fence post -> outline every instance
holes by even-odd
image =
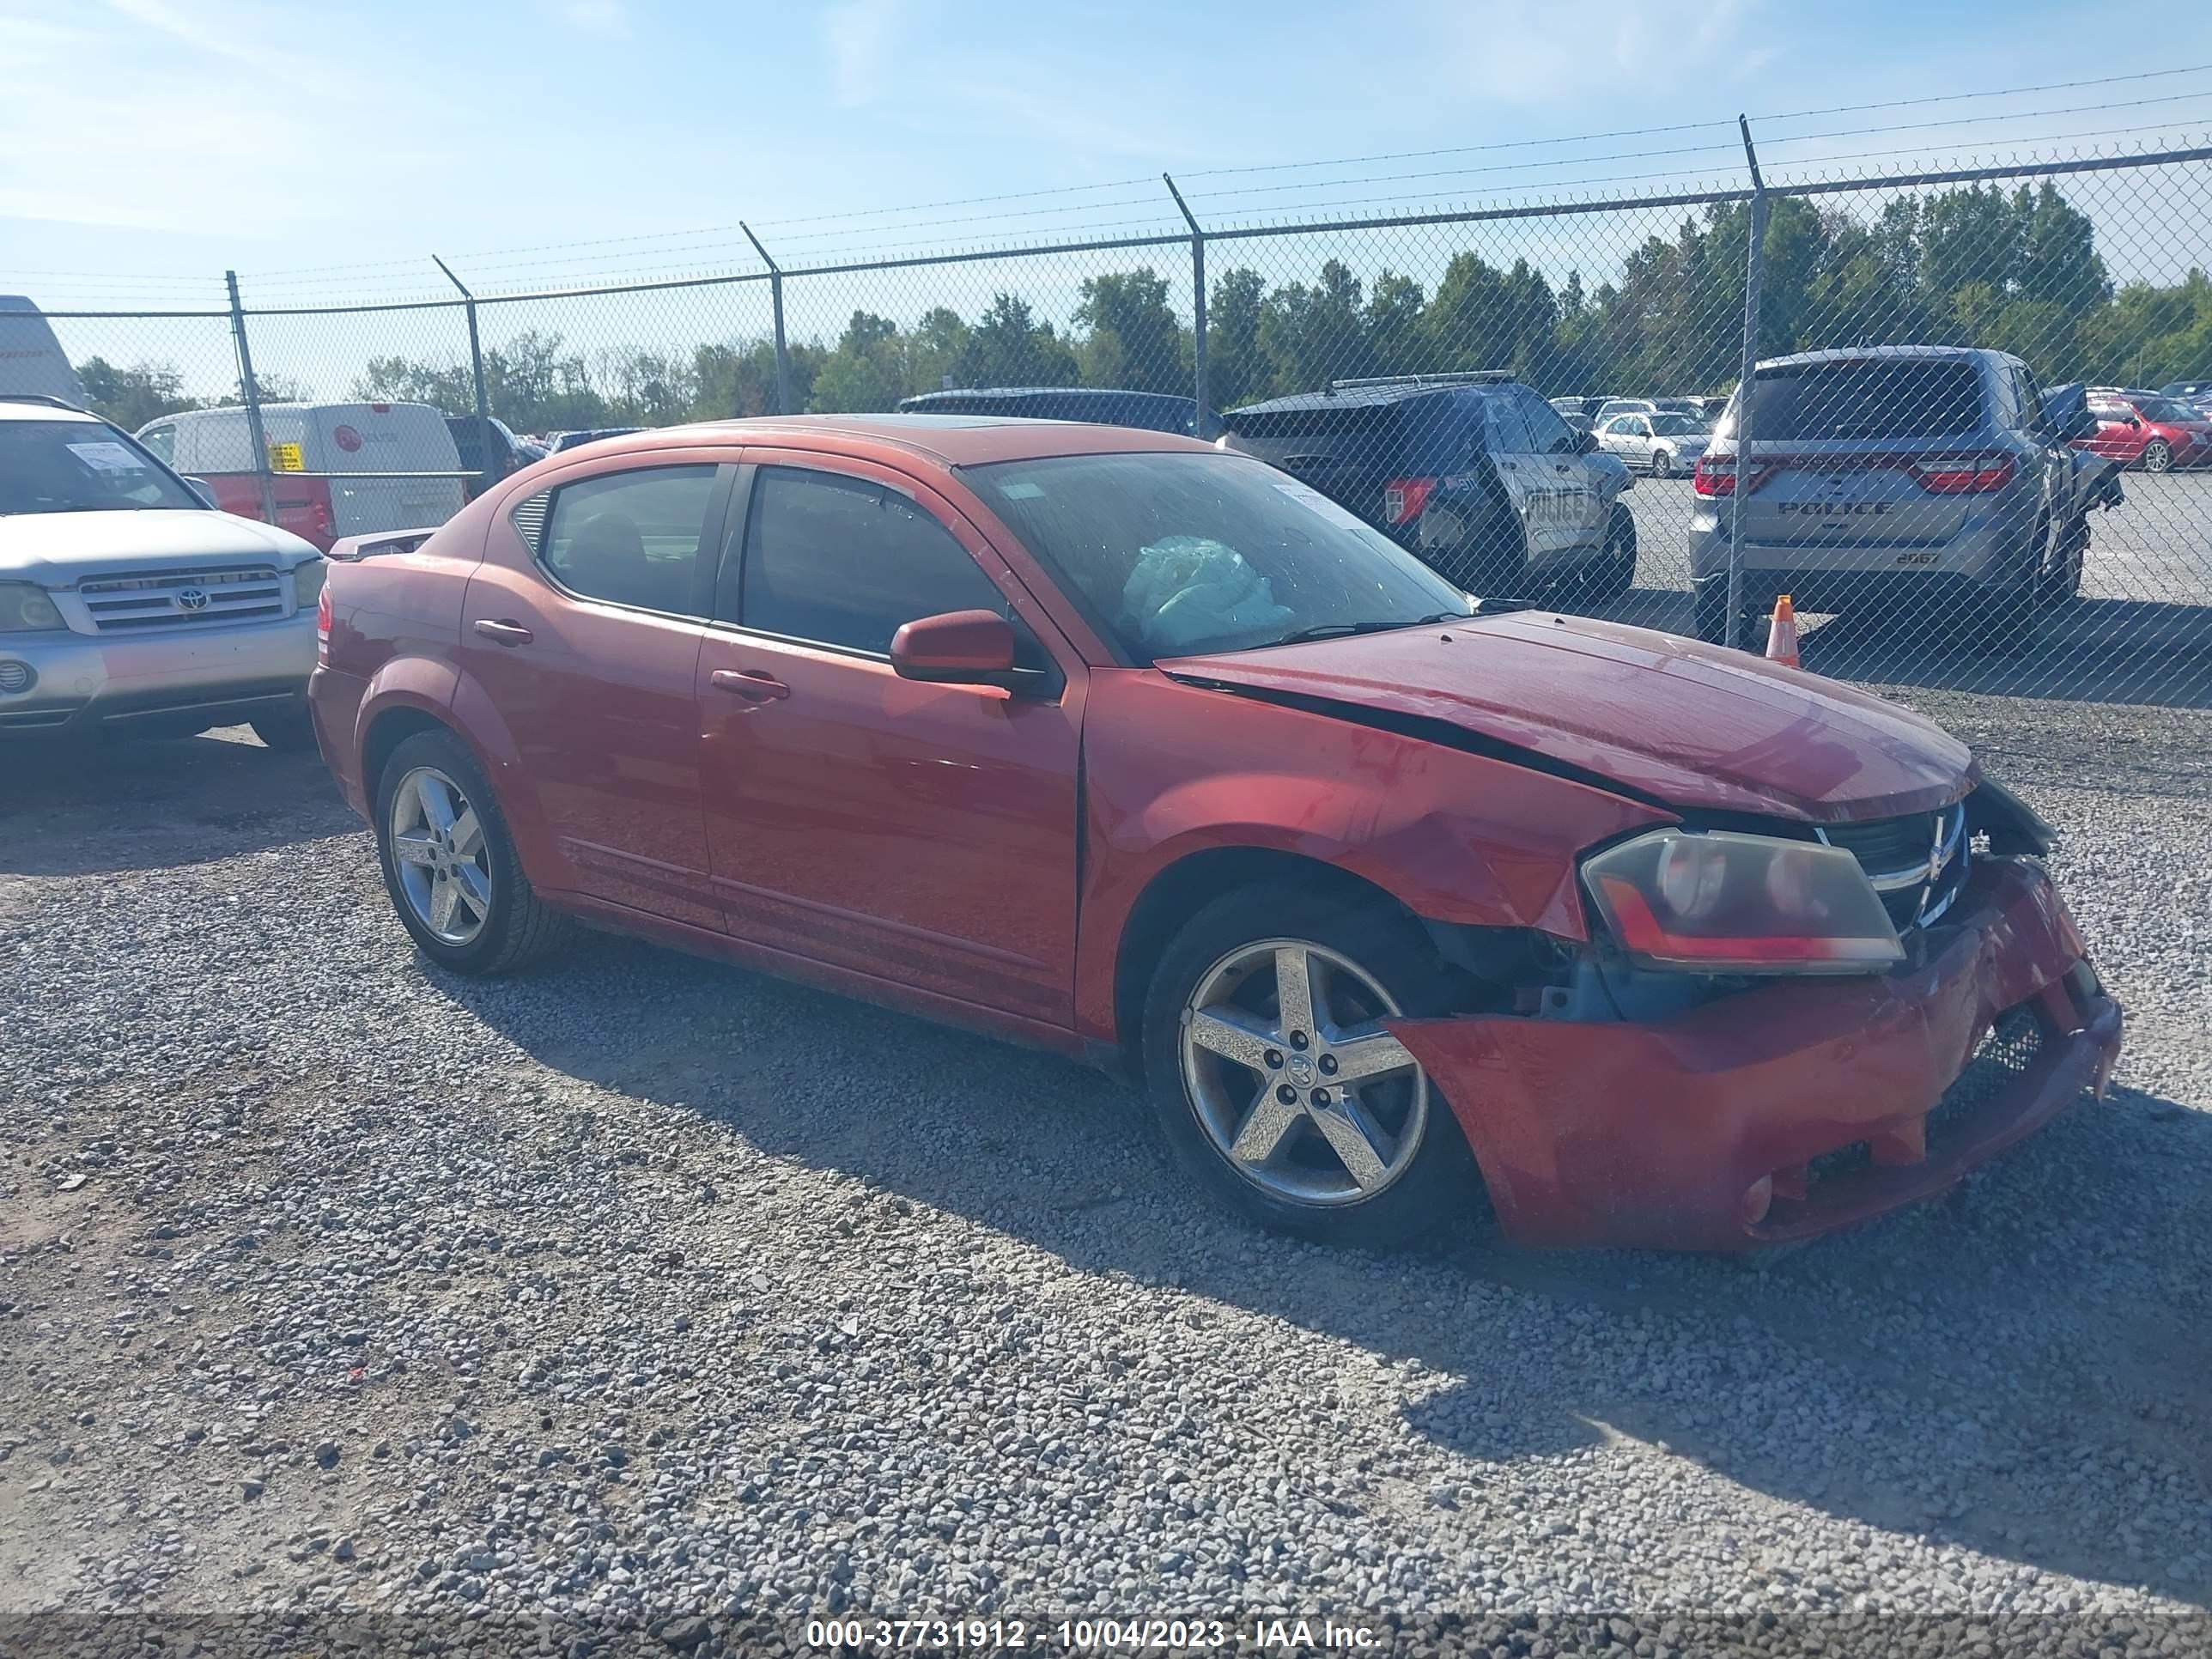
[[[1743,592],[1743,538],[1747,488],[1751,476],[1749,453],[1753,434],[1753,392],[1759,347],[1760,296],[1764,260],[1764,238],[1767,220],[1767,198],[1746,116],[1740,114],[1739,124],[1753,187],[1750,206],[1742,345],[1736,411],[1734,489],[1731,494],[1725,644],[1739,647]]]
[[[740,227],[770,272],[776,380],[776,407],[773,412],[779,415],[792,413],[790,384],[782,287],[782,275],[779,266],[749,228],[741,221]]]
[[[260,398],[252,368],[238,281],[234,270],[225,271],[236,352],[240,368],[240,388],[247,417],[249,438],[255,453],[258,481],[263,519],[272,526],[277,522],[271,462],[260,410]]]
[[[476,303],[472,295],[440,257],[434,254],[430,258],[464,297],[472,372],[474,404],[480,454],[479,492],[489,489],[497,480],[492,457],[492,438]]]
[[[1207,337],[1207,296],[1205,260],[1205,235],[1170,175],[1164,173],[1163,179],[1191,231],[1191,257],[1194,288],[1194,394],[1196,405],[1195,433],[1201,439],[1212,438],[1213,422],[1210,399]]]

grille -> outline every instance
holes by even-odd
[[[2012,1087],[2035,1059],[2045,1040],[2042,1028],[2029,1005],[2022,1004],[2000,1015],[1958,1077],[1925,1116],[1925,1138],[1929,1157],[1937,1156],[1984,1106]],[[1873,1166],[1869,1144],[1859,1140],[1812,1159],[1808,1169],[1808,1181],[1814,1184],[1855,1174]]]
[[[96,632],[110,633],[283,617],[289,605],[280,572],[263,566],[189,570],[167,570],[122,575],[79,583],[76,592]]]
[[[1939,811],[1825,827],[1820,833],[1824,842],[1852,853],[1875,886],[1894,927],[1900,932],[1941,916],[1964,881],[1969,854],[1964,828],[1964,804]],[[1932,882],[1929,874],[1931,853],[1938,856],[1937,870]]]

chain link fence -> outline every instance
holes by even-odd
[[[504,436],[470,447],[477,414],[522,437],[780,413],[890,411],[909,401],[1183,427],[1296,471],[1473,588],[1760,648],[1778,597],[1791,596],[1808,668],[1863,682],[2194,708],[2212,702],[2212,281],[2205,275],[2210,148],[1884,177],[1754,179],[1740,188],[1415,215],[1235,224],[1167,184],[1151,218],[1063,231],[1049,246],[858,259],[828,234],[783,253],[745,232],[746,269],[547,292],[471,291],[450,271],[450,295],[345,307],[253,304],[179,312],[48,313],[94,406],[130,429],[197,407],[371,400],[428,404],[457,420],[447,467],[492,477],[511,462]],[[1737,385],[1752,358],[1761,363],[1746,410]],[[956,397],[1016,387],[1028,398]],[[1152,393],[1142,404],[1089,393]]]

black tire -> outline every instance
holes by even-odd
[[[1673,477],[1673,459],[1672,453],[1662,448],[1654,449],[1650,460],[1650,470],[1652,477],[1660,479]]]
[[[1616,502],[1609,511],[1602,548],[1599,558],[1584,568],[1583,592],[1592,601],[1612,602],[1622,599],[1633,588],[1638,557],[1636,525],[1632,513],[1624,504]]]
[[[2087,550],[2090,538],[2090,528],[2086,514],[2075,520],[2059,545],[2054,562],[2044,571],[2042,599],[2047,606],[2056,606],[2079,597],[2083,578]]]
[[[1723,577],[1697,583],[1694,592],[1694,612],[1693,630],[1696,637],[1707,644],[1729,645],[1728,629],[1727,582]],[[1739,639],[1748,641],[1748,630],[1739,630]]]
[[[2163,439],[2153,439],[2145,445],[2141,459],[2143,468],[2148,472],[2162,473],[2171,470],[2173,459],[2171,446]]]
[[[380,866],[395,913],[424,956],[450,971],[476,977],[510,973],[543,958],[564,943],[574,927],[570,919],[552,910],[540,900],[521,867],[489,780],[464,743],[449,731],[420,732],[400,743],[388,759],[376,784],[374,827]],[[401,887],[392,844],[393,797],[402,780],[423,766],[435,769],[456,782],[478,816],[484,834],[490,881],[489,908],[480,931],[465,945],[441,939],[418,918]]]
[[[1154,973],[1145,1005],[1141,1049],[1148,1092],[1165,1139],[1181,1163],[1226,1207],[1268,1229],[1333,1245],[1389,1249],[1438,1234],[1456,1221],[1488,1212],[1480,1176],[1452,1111],[1432,1080],[1428,1083],[1424,1127],[1395,1178],[1370,1196],[1335,1204],[1300,1202],[1279,1195],[1241,1173],[1204,1127],[1182,1072],[1182,1035],[1185,1008],[1212,969],[1241,948],[1290,937],[1345,957],[1383,988],[1408,1017],[1444,1012],[1451,980],[1419,927],[1406,915],[1388,905],[1297,883],[1266,883],[1230,891],[1200,908],[1170,941]],[[1307,1134],[1311,1120],[1301,1118],[1292,1133]]]
[[[2049,592],[2051,533],[2049,520],[2039,517],[2024,543],[2019,544],[2004,562],[2014,578],[2010,586],[1984,594],[1968,643],[1988,654],[2005,654],[2022,648],[2036,637]]]
[[[280,754],[313,751],[317,745],[311,713],[304,704],[289,708],[281,713],[261,715],[250,720],[251,728],[265,748]]]
[[[1532,586],[1523,534],[1516,516],[1499,501],[1492,497],[1482,519],[1470,525],[1462,519],[1461,504],[1440,506],[1423,520],[1418,555],[1441,574],[1466,591],[1486,598],[1525,598]]]

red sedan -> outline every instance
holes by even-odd
[[[1633,628],[1473,600],[1330,501],[1260,462],[1164,434],[1073,424],[916,416],[764,421],[652,431],[549,459],[501,483],[433,534],[341,546],[326,588],[312,705],[327,762],[374,832],[398,917],[434,963],[467,974],[518,969],[583,922],[619,929],[1088,1059],[1144,1080],[1172,1146],[1224,1200],[1267,1224],[1325,1239],[1389,1243],[1488,1204],[1524,1240],[1724,1249],[1786,1241],[1930,1194],[2105,1082],[2121,1024],[2040,861],[2050,832],[1941,730],[1877,698],[1742,655]]]
[[[2212,465],[2212,422],[2195,405],[2148,391],[2091,388],[2087,404],[2098,425],[2094,434],[2076,441],[2075,447],[2120,459],[2124,464],[2160,473],[2175,468]]]

